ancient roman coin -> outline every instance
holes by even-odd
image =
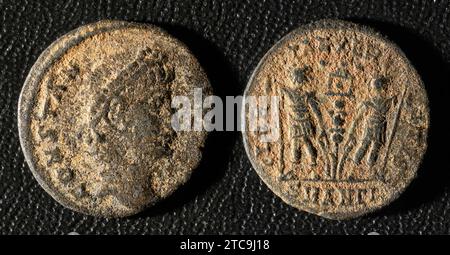
[[[81,27],[61,37],[44,51],[33,66],[23,87],[19,101],[18,120],[20,139],[26,160],[38,182],[53,198],[66,207],[86,214],[110,217],[120,217],[135,214],[159,200],[168,196],[179,186],[187,181],[192,171],[198,166],[206,136],[205,131],[175,131],[171,124],[173,112],[171,105],[172,98],[179,96],[193,97],[193,89],[201,88],[204,94],[210,93],[210,85],[204,72],[186,46],[155,26],[117,21],[102,21]]]
[[[426,92],[419,76],[400,49],[372,30],[348,22],[324,20],[299,28],[281,39],[262,59],[253,74],[245,91],[246,106],[243,114],[246,130],[243,134],[245,147],[254,168],[270,189],[287,203],[299,209],[331,219],[342,219],[356,217],[382,207],[397,198],[415,176],[427,146],[427,132],[429,125],[429,112]],[[256,123],[256,128],[249,128],[250,123]],[[274,104],[266,103],[275,97]],[[267,134],[272,134],[272,139],[267,139]],[[249,108],[250,102],[254,102],[254,106]]]

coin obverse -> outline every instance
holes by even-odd
[[[171,125],[171,98],[181,95],[193,98],[193,88],[202,88],[204,94],[211,90],[205,73],[186,46],[155,26],[118,21],[102,21],[81,27],[61,37],[44,51],[32,68],[24,84],[19,101],[18,122],[21,145],[27,162],[39,184],[56,200],[66,207],[90,215],[112,217],[121,217],[135,214],[171,194],[177,187],[186,182],[192,172],[199,164],[207,132],[175,132]]]
[[[246,151],[255,170],[272,191],[287,203],[299,209],[331,219],[344,219],[356,217],[380,208],[397,198],[415,176],[427,147],[427,132],[429,125],[429,112],[426,92],[419,76],[399,48],[371,30],[348,22],[324,20],[299,28],[281,39],[261,60],[251,78],[244,94],[246,99],[250,96],[278,96],[279,115],[266,114],[269,123],[279,123],[279,138],[268,142],[260,138],[268,131],[244,131],[243,136]],[[248,125],[251,115],[248,109],[243,112],[243,121]],[[269,113],[274,106],[267,104],[266,109]],[[262,104],[257,100],[258,109]]]

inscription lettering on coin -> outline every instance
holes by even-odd
[[[19,129],[22,146],[28,163],[39,183],[59,202],[65,206],[87,214],[114,217],[120,217],[135,214],[171,193],[188,179],[192,170],[198,165],[206,136],[205,131],[177,132],[172,129],[170,122],[172,113],[171,98],[180,95],[192,97],[193,88],[200,87],[205,94],[211,93],[209,82],[198,63],[185,46],[157,27],[117,21],[104,21],[81,27],[60,38],[43,53],[33,67],[24,86],[19,103]]]
[[[340,219],[355,217],[382,207],[397,197],[415,176],[422,157],[426,150],[426,139],[429,122],[428,102],[424,87],[417,73],[404,55],[396,46],[371,30],[351,23],[339,21],[321,21],[296,30],[279,41],[263,58],[256,69],[246,89],[245,96],[278,96],[280,100],[280,140],[266,143],[260,139],[262,132],[248,131],[243,133],[245,147],[255,169],[266,184],[287,203],[297,208],[329,218]],[[243,113],[244,123],[249,123],[249,110]],[[268,80],[274,81],[268,90],[267,85]]]

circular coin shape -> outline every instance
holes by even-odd
[[[244,94],[246,106],[242,116],[245,124],[244,144],[252,164],[258,174],[271,190],[289,204],[299,209],[331,219],[345,219],[359,216],[382,207],[398,197],[415,176],[427,146],[427,132],[429,124],[429,112],[426,92],[419,76],[399,48],[371,30],[348,22],[324,20],[297,29],[280,40],[261,60],[251,78]]]
[[[61,37],[42,53],[32,68],[24,84],[19,101],[18,120],[20,139],[26,160],[38,182],[53,198],[66,207],[85,214],[110,217],[121,217],[135,214],[159,200],[168,196],[180,185],[186,182],[192,171],[198,166],[207,132],[175,131],[172,127],[172,99],[178,96],[193,98],[193,90],[199,88],[206,94],[210,94],[210,85],[204,72],[195,58],[183,44],[155,26],[117,21],[102,21],[81,27]]]

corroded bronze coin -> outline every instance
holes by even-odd
[[[320,21],[293,31],[278,42],[262,59],[249,82],[244,96],[274,96],[278,98],[278,115],[265,114],[271,124],[279,122],[279,138],[268,142],[261,138],[267,131],[247,131],[243,134],[246,150],[255,169],[264,182],[287,203],[295,207],[327,218],[340,219],[355,217],[382,207],[398,197],[415,176],[427,146],[426,140],[429,123],[428,103],[425,89],[417,73],[399,48],[371,30],[354,24],[340,21]],[[242,115],[248,126],[252,115],[248,109]],[[266,110],[275,107],[268,104]]]
[[[133,215],[172,193],[179,185],[185,183],[199,163],[207,132],[176,132],[171,126],[171,99],[178,95],[193,97],[192,90],[201,87],[204,93],[210,93],[210,85],[198,62],[183,44],[155,26],[116,21],[103,21],[81,27],[61,37],[45,50],[32,68],[21,93],[18,115],[20,138],[25,157],[35,177],[43,188],[55,199],[66,207],[86,214],[113,217]]]

